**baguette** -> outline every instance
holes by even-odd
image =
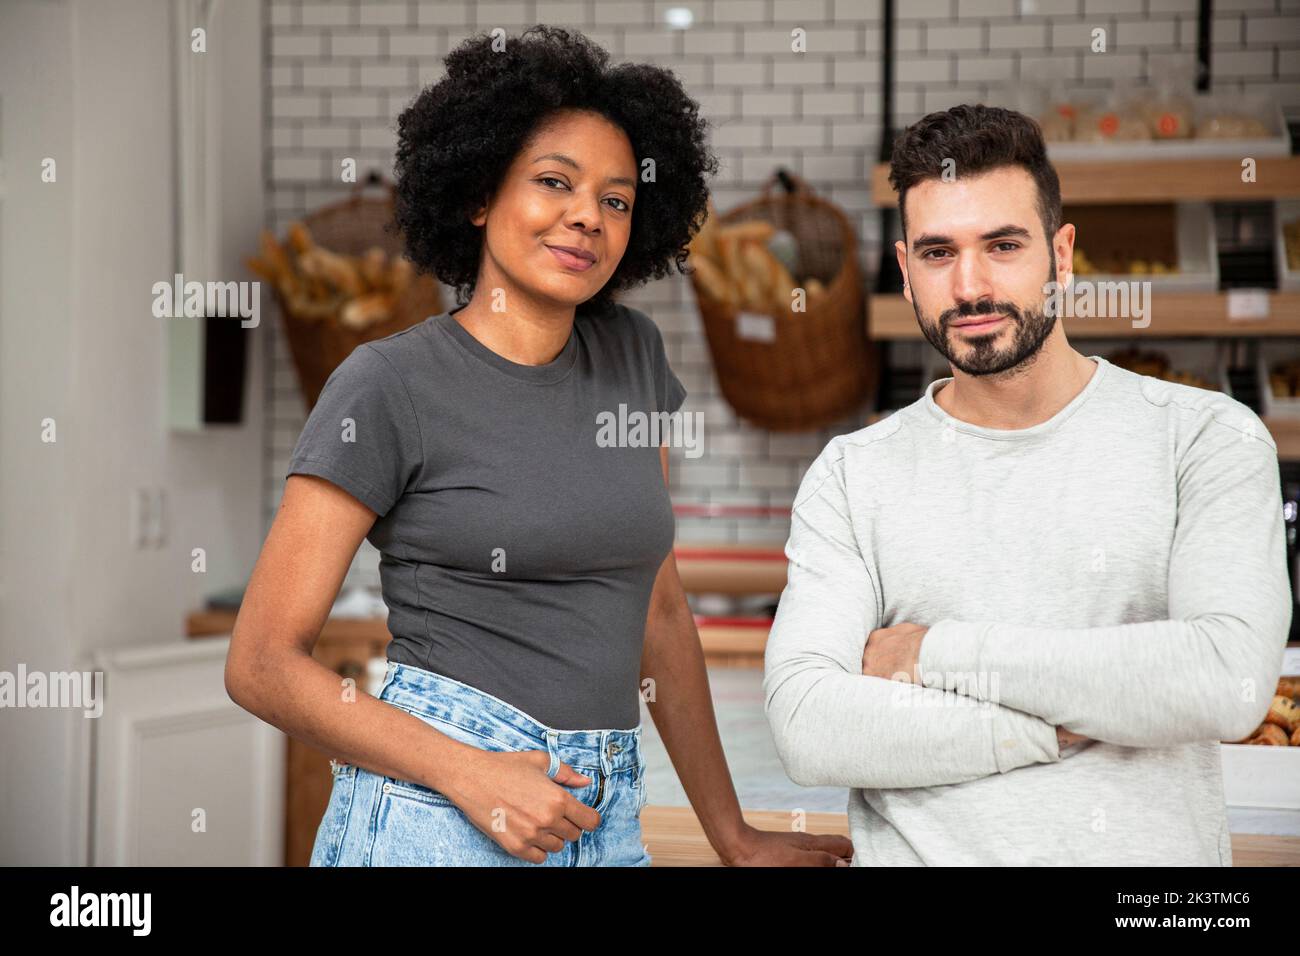
[[[330,298],[314,297],[305,290],[295,290],[294,294],[288,297],[288,309],[295,317],[313,321],[326,318],[336,314],[342,302],[342,296],[337,296]]]
[[[741,244],[741,261],[744,272],[742,283],[747,304],[757,311],[767,311],[775,297],[772,286],[774,259],[759,242],[744,240]]]
[[[260,257],[256,256],[245,257],[244,262],[250,271],[265,281],[273,285],[277,284],[279,280],[278,274],[272,265]]]
[[[707,206],[706,216],[698,232],[693,236],[688,245],[692,253],[699,257],[709,259],[716,263],[720,261],[720,253],[718,247],[718,237],[719,229],[716,210],[710,197]]]
[[[392,260],[388,271],[387,286],[392,292],[395,297],[400,297],[406,292],[414,278],[414,267],[410,260],[403,257],[397,257]]]
[[[299,266],[305,274],[314,278],[321,279],[349,297],[359,295],[364,291],[364,283],[360,272],[354,260],[318,246],[310,249],[298,257]]]
[[[345,304],[340,313],[340,321],[344,326],[356,330],[387,320],[392,317],[394,302],[393,294],[386,292],[373,292],[352,299]]]
[[[386,286],[388,277],[387,256],[383,249],[379,247],[370,247],[363,256],[359,267],[362,277],[369,288],[373,290],[378,290]]]
[[[769,281],[769,286],[773,308],[778,312],[790,312],[792,305],[792,294],[795,284],[793,279],[785,265],[769,253],[769,258],[773,264]]]
[[[724,230],[719,233],[717,241],[719,257],[716,261],[722,272],[727,278],[739,287],[742,282],[744,271],[739,240]]]
[[[300,255],[314,247],[315,243],[307,227],[301,221],[295,221],[290,223],[287,229],[289,243],[294,252]]]
[[[740,306],[740,295],[734,285],[712,261],[702,256],[690,256],[689,263],[692,267],[699,288],[716,301],[734,308]]]
[[[718,234],[719,242],[724,237],[739,241],[749,240],[768,241],[775,233],[777,228],[771,223],[764,220],[748,220],[743,222],[721,226]]]
[[[294,269],[288,254],[269,230],[263,229],[261,233],[260,248],[260,255],[277,277],[274,281],[278,281],[278,276],[293,275]]]

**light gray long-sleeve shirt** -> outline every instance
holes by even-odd
[[[868,427],[833,439],[809,468],[796,495],[786,552],[790,571],[766,648],[765,709],[786,771],[797,784],[850,787],[848,810],[855,865],[1232,865],[1218,742],[1243,738],[1264,719],[1280,673],[1292,612],[1276,443],[1249,407],[1222,394],[1136,374],[1092,355],[1098,367],[1081,392],[1052,418],[1030,428],[1002,431],[961,422],[936,405],[933,394],[952,379],[934,381],[917,402]],[[918,655],[921,685],[862,675],[862,655],[870,631],[903,623],[929,626]],[[1093,739],[1058,751],[1056,725]]]

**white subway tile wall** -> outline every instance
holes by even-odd
[[[342,159],[355,158],[361,173],[375,167],[391,175],[396,117],[420,88],[442,76],[441,56],[471,34],[499,26],[512,34],[539,22],[576,28],[607,48],[615,60],[649,61],[675,71],[714,124],[712,144],[723,163],[712,192],[721,211],[753,197],[779,164],[791,168],[847,212],[859,235],[861,264],[869,288],[881,255],[879,212],[871,206],[867,177],[879,151],[881,106],[881,0],[694,0],[507,0],[473,3],[456,0],[270,0],[265,4],[269,226],[281,235],[288,222],[346,193],[339,180]],[[1006,84],[1050,70],[1088,88],[1144,79],[1167,63],[1193,63],[1197,31],[1195,0],[906,0],[897,4],[895,120],[901,127],[934,110],[969,101],[995,101]],[[704,413],[705,453],[695,459],[672,453],[672,495],[681,504],[737,504],[787,509],[806,469],[831,436],[863,426],[870,406],[821,431],[794,435],[769,433],[739,421],[718,393],[691,288],[683,276],[643,287],[626,300],[651,315],[663,332],[670,360],[690,393],[684,410]],[[1295,0],[1215,0],[1212,32],[1215,90],[1275,90],[1290,114],[1300,111],[1300,9]],[[269,334],[266,520],[271,521],[283,489],[283,471],[305,419],[295,374],[276,317]],[[678,518],[679,541],[785,543],[789,517]],[[377,554],[366,544],[349,574],[349,584],[377,584]],[[687,31],[665,26],[666,10],[689,7],[694,23]],[[894,346],[896,360],[919,364],[921,345]],[[1107,30],[1107,53],[1088,50],[1096,27]],[[806,53],[791,52],[792,30],[804,30]]]

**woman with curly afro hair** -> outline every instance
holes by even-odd
[[[396,215],[412,263],[457,290],[458,307],[357,349],[331,374],[292,454],[283,502],[253,574],[232,640],[226,680],[234,699],[287,732],[334,754],[332,791],[312,849],[311,865],[650,865],[638,820],[646,799],[640,703],[644,699],[711,844],[728,864],[835,865],[852,855],[845,837],[759,831],[744,823],[719,740],[699,638],[675,566],[667,452],[654,427],[676,419],[686,391],[668,365],[660,332],[644,313],[617,303],[617,293],[684,267],[688,242],[707,213],[706,177],[718,167],[705,142],[706,122],[672,73],[650,65],[609,65],[607,53],[576,32],[539,25],[514,38],[480,33],[447,55],[445,78],[423,90],[398,119]],[[391,640],[377,699],[356,691],[311,657],[312,646],[363,536],[377,548]]]

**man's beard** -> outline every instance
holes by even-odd
[[[992,302],[985,300],[974,303],[965,302],[941,314],[937,324],[932,324],[922,316],[914,295],[913,305],[921,331],[930,344],[955,368],[970,376],[986,376],[1006,372],[1026,363],[1036,355],[1055,326],[1056,316],[1047,314],[1046,299],[1038,308],[1024,312],[1010,301]],[[1013,324],[1011,344],[1004,347],[996,344],[1003,329],[967,338],[970,350],[966,358],[959,357],[948,344],[950,323],[959,318],[999,314],[1005,316]],[[1054,269],[1049,276],[1048,282],[1055,281]]]

